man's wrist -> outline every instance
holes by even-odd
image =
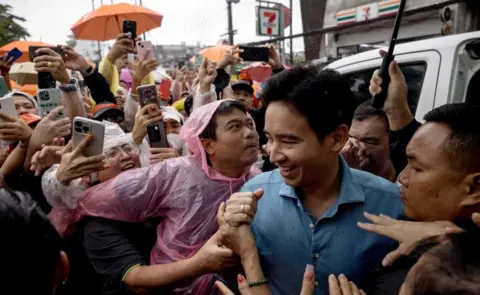
[[[387,117],[390,125],[390,129],[393,131],[397,131],[402,129],[408,125],[414,118],[414,117],[409,108],[408,106],[409,105],[393,109],[386,112]]]

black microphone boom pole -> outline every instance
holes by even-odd
[[[383,79],[382,88],[382,92],[376,95],[372,99],[372,106],[378,109],[382,109],[387,95],[388,89],[389,83],[390,85],[389,67],[394,58],[393,54],[397,40],[399,30],[401,23],[402,18],[406,3],[406,0],[401,0],[398,12],[396,18],[393,30],[392,36],[387,53],[384,57],[382,63],[379,75]]]

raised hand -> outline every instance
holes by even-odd
[[[108,58],[110,62],[114,64],[116,60],[130,53],[136,53],[134,42],[129,36],[128,34],[122,34],[118,35],[114,44],[107,55],[107,60]]]
[[[156,123],[163,121],[163,117],[162,112],[156,105],[152,104],[146,105],[137,112],[135,119],[134,127],[132,131],[132,137],[136,145],[140,145],[147,133],[147,127],[149,124]]]
[[[198,78],[199,80],[200,89],[201,93],[205,93],[209,91],[210,91],[211,87],[217,76],[216,65],[208,60],[206,57],[200,67]]]
[[[36,51],[37,54],[45,54],[36,57],[33,61],[35,63],[34,67],[35,71],[40,72],[46,72],[51,73],[54,79],[59,82],[66,84],[70,82],[70,77],[67,71],[65,63],[60,55],[50,48],[41,48]]]
[[[69,46],[62,46],[61,48],[64,53],[66,58],[65,63],[66,67],[71,70],[79,71],[80,73],[85,74],[86,70],[90,67],[90,65],[84,57]]]
[[[139,82],[140,82],[151,72],[156,69],[159,65],[158,61],[155,59],[147,60],[146,57],[149,53],[149,51],[146,51],[144,56],[140,57],[135,64],[134,67],[133,79]]]
[[[256,213],[257,209],[257,203],[263,195],[264,192],[263,189],[259,189],[254,192],[243,192],[235,193],[227,200],[226,204],[225,219],[227,223],[231,226],[238,227],[241,223],[251,224]]]
[[[109,168],[108,164],[105,163],[105,154],[89,157],[84,157],[83,152],[93,137],[91,134],[83,139],[81,143],[74,149],[72,148],[73,144],[71,140],[62,153],[60,164],[56,173],[56,178],[64,185],[68,186],[72,180],[98,172]]]
[[[8,74],[12,65],[13,65],[14,61],[14,57],[7,58],[9,57],[6,55],[4,55],[0,57],[0,73],[3,74]]]
[[[278,53],[273,44],[269,44],[265,45],[269,50],[268,54],[269,56],[268,64],[273,68],[271,69],[278,69],[282,68],[282,65],[279,53]]]
[[[33,130],[20,118],[13,118],[5,114],[0,113],[0,118],[5,122],[0,122],[0,139],[7,141],[25,141],[31,138]]]
[[[172,148],[150,148],[150,157],[149,155],[150,165],[152,165],[158,163],[171,158],[175,158],[180,156],[180,155],[177,150],[176,150]]]
[[[38,123],[34,131],[30,140],[30,145],[37,147],[41,147],[43,144],[48,145],[52,143],[55,138],[61,138],[67,136],[71,134],[71,123],[69,118],[66,118],[55,121],[55,119],[61,111],[63,111],[64,107],[60,106],[51,111],[51,112]]]
[[[242,59],[236,55],[242,51],[241,48],[240,50],[238,45],[227,51],[220,62],[219,63],[217,67],[219,69],[224,69],[229,66],[232,65],[236,64],[242,61]]]
[[[44,171],[51,167],[54,163],[59,163],[64,149],[64,138],[55,138],[52,144],[48,146],[46,145],[42,145],[42,149],[36,152],[32,158],[31,163],[30,171],[35,172],[35,176],[39,176]]]

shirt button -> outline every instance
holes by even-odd
[[[314,258],[317,259],[321,258],[320,257],[320,256],[317,252],[315,255],[314,253]]]
[[[318,285],[319,287],[319,282],[317,280],[315,283],[316,288]]]
[[[308,226],[313,229],[315,227],[313,223],[312,223]]]

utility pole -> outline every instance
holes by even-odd
[[[290,4],[289,20],[290,24],[290,60],[292,66],[294,63],[293,42],[293,36],[292,38],[293,32],[293,0],[290,0],[289,4]]]
[[[234,46],[234,33],[233,24],[232,7],[232,3],[236,3],[235,4],[240,2],[240,0],[226,0],[227,4],[228,20],[228,29],[229,41],[230,45]]]
[[[143,36],[143,40],[146,40],[146,35],[144,32]],[[139,1],[140,6],[143,6],[142,0]]]

